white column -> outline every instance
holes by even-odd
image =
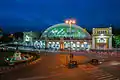
[[[109,41],[109,49],[112,49],[112,36],[110,36]]]
[[[95,49],[95,39],[93,35],[92,38],[92,49]]]

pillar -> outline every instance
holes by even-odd
[[[92,38],[92,49],[95,49],[95,39],[93,35]]]
[[[109,49],[112,49],[112,36],[110,36],[109,41]]]
[[[45,41],[45,49],[48,49],[48,40],[46,36]]]
[[[63,52],[64,48],[64,41],[62,37],[60,40],[60,50],[62,50]]]

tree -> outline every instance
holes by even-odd
[[[115,35],[117,36],[113,36],[113,43],[115,47],[119,47],[120,45],[120,35]]]
[[[23,32],[18,32],[14,33],[15,40],[16,38],[17,40],[20,39],[18,38],[23,39]]]
[[[12,38],[8,37],[8,34],[3,34],[3,36],[0,40],[0,41],[4,43],[11,42],[12,40]]]

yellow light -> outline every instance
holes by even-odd
[[[68,21],[71,23],[72,23],[72,20]]]
[[[68,20],[66,20],[65,23],[68,24],[75,24],[76,22],[76,20],[70,19]]]
[[[69,22],[70,21],[66,20],[65,23],[68,24]]]
[[[86,31],[86,29],[82,29],[84,30],[85,33]]]
[[[75,24],[77,22],[74,20],[72,20],[72,23]]]

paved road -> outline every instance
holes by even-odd
[[[36,64],[16,70],[5,74],[4,75],[2,78],[4,79],[2,80],[90,80],[90,79],[87,74],[83,72],[80,68],[72,69],[68,69],[64,67],[66,66],[62,65],[64,60],[59,59],[61,58],[61,55],[58,54],[54,55],[56,54],[51,54],[51,55],[43,57],[42,56],[42,60]]]
[[[101,69],[110,73],[113,75],[115,75],[115,76],[120,78],[120,58],[116,57],[117,58],[112,58],[108,61],[99,66]]]
[[[89,64],[82,64],[77,68],[72,69],[68,69],[62,64],[65,64],[66,59],[65,55],[57,54],[50,54],[52,55],[44,56],[43,56],[41,61],[40,61],[36,64],[31,65],[23,68],[21,68],[17,70],[12,71],[8,73],[4,74],[4,76],[2,76],[2,79],[0,79],[1,80],[120,80],[118,79],[112,74],[103,69],[99,68],[101,67],[99,66],[96,67]],[[87,58],[81,57],[78,58],[81,59],[85,59]]]

